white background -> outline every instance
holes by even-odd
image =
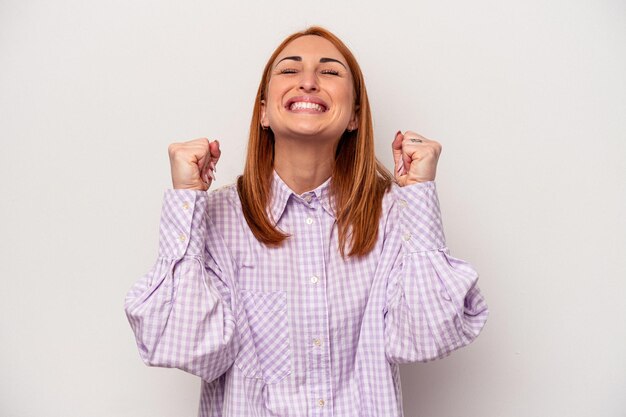
[[[214,188],[231,182],[241,173],[253,100],[265,61],[285,35],[317,23],[335,32],[352,48],[363,68],[372,102],[379,158],[391,168],[390,144],[396,130],[413,130],[444,145],[436,177],[447,239],[453,255],[470,261],[481,274],[479,284],[492,311],[482,334],[473,344],[440,361],[402,366],[405,415],[409,417],[626,416],[626,144],[626,3],[617,0],[573,1],[424,0],[401,2],[266,2],[235,3],[203,1],[14,1],[0,0],[0,179],[1,183],[0,416],[157,417],[196,416],[200,380],[176,370],[144,367],[122,308],[126,291],[156,260],[161,199],[170,182],[167,144],[205,136],[220,140],[223,151]]]

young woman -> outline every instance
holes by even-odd
[[[159,255],[154,267],[128,292],[125,308],[143,361],[150,366],[175,367],[203,378],[199,416],[276,416],[393,417],[402,415],[399,363],[438,359],[476,339],[487,319],[488,308],[476,284],[478,275],[469,263],[450,256],[445,240],[434,179],[441,145],[412,131],[398,132],[392,143],[396,171],[393,176],[376,160],[370,110],[363,77],[354,56],[337,37],[316,26],[288,37],[268,60],[256,97],[244,172],[237,183],[207,194],[220,153],[219,143],[205,138],[169,145],[173,189],[165,190],[161,221]]]

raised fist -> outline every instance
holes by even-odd
[[[423,136],[411,131],[402,132],[398,131],[392,144],[393,155],[395,163],[395,177],[399,186],[404,186],[420,182],[434,181],[435,179],[438,160],[442,150],[442,146],[439,142],[428,139]]]
[[[219,142],[216,140],[211,142],[206,138],[201,138],[181,143],[173,143],[169,145],[168,150],[171,168],[172,185],[174,189],[181,189],[208,190],[215,177],[214,173],[216,164],[220,158],[221,152],[219,148]]]

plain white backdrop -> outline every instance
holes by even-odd
[[[620,0],[494,1],[417,0],[413,1],[220,2],[192,0],[34,1],[0,0],[0,178],[1,184],[0,415],[7,417],[151,417],[196,416],[200,380],[177,370],[148,368],[141,361],[122,307],[126,291],[156,260],[161,199],[170,182],[168,143],[204,137],[221,140],[223,154],[214,188],[233,182],[242,169],[252,104],[265,61],[285,35],[317,23],[337,33],[352,49],[362,65],[372,103],[379,159],[392,168],[390,144],[396,130],[413,130],[444,145],[436,179],[450,252],[476,266],[491,313],[483,333],[473,344],[440,361],[402,366],[405,417],[461,417],[626,416],[626,47],[626,3]]]

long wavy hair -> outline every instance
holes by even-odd
[[[283,40],[267,61],[256,95],[252,117],[244,172],[237,180],[237,188],[247,223],[256,238],[266,245],[279,246],[289,235],[279,230],[269,217],[267,209],[271,201],[271,187],[273,176],[275,139],[271,129],[263,129],[261,125],[261,101],[265,99],[273,63],[277,57],[290,42],[302,36],[313,35],[327,39],[335,46],[347,61],[354,82],[355,110],[358,117],[358,128],[352,131],[345,131],[338,142],[329,190],[333,197],[335,215],[337,220],[340,254],[345,257],[346,246],[351,245],[347,256],[364,256],[374,248],[378,235],[378,223],[382,210],[382,199],[394,180],[392,174],[376,159],[372,118],[363,75],[354,55],[338,37],[322,27],[314,26],[303,31],[294,33]]]

